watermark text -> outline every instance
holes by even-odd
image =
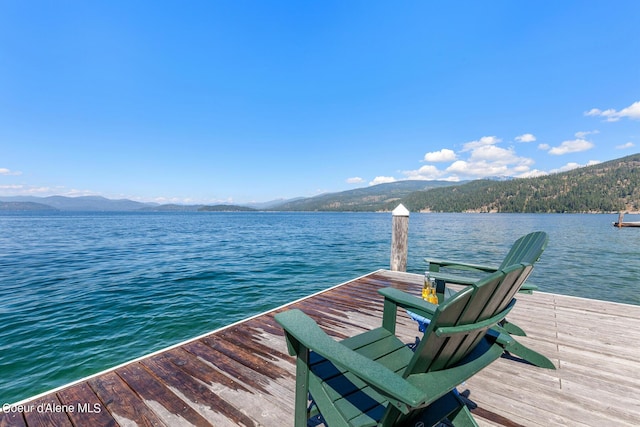
[[[61,404],[53,402],[48,403],[34,404],[33,403],[19,404],[10,404],[6,403],[2,405],[2,411],[5,413],[25,413],[29,412],[44,413],[50,412],[51,413],[98,413],[102,412],[102,405],[99,403],[87,403]]]

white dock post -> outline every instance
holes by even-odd
[[[392,271],[400,271],[405,272],[407,267],[408,247],[408,235],[409,211],[400,203],[392,212],[392,235],[391,254],[390,267]]]

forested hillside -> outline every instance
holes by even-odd
[[[540,213],[565,212],[599,212],[640,211],[640,153],[623,158],[565,172],[540,177],[502,181],[479,180],[462,185],[415,192],[402,199],[402,203],[411,211],[460,212],[517,212]],[[392,209],[396,204],[390,203],[386,209]]]
[[[406,180],[367,187],[335,193],[323,194],[318,196],[290,201],[270,208],[270,210],[291,211],[378,211],[386,209],[387,204],[399,201],[404,197],[416,191],[454,185],[455,183],[440,181]]]

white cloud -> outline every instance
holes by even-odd
[[[591,134],[598,134],[599,132],[599,130],[595,130],[591,131],[584,131],[576,132],[575,134],[576,138],[580,139],[584,139],[587,136]]]
[[[627,143],[620,145],[619,145],[614,148],[619,149],[626,149],[631,148],[635,146],[635,144],[631,142],[627,142]]]
[[[502,148],[497,145],[502,141],[495,136],[485,136],[477,140],[465,143],[462,150],[458,153],[448,149],[427,153],[423,160],[435,162],[453,162],[447,167],[440,169],[432,165],[426,165],[417,170],[402,171],[408,179],[417,179],[428,180],[437,179],[451,181],[458,181],[464,179],[474,179],[492,176],[521,176],[531,173],[531,167],[535,161],[529,158],[518,156],[512,148]],[[530,134],[522,135],[522,141],[531,141],[536,139]],[[467,153],[465,158],[459,158],[461,153]]]
[[[562,142],[559,146],[551,148],[549,151],[549,154],[556,155],[563,155],[568,153],[572,153],[586,151],[594,147],[594,145],[592,142],[582,139],[578,139],[574,140],[570,140]]]
[[[12,185],[0,185],[0,193],[7,196],[16,195],[26,195],[47,196],[56,194],[60,194],[59,188],[43,187],[38,187],[19,184],[14,184]]]
[[[579,168],[584,166],[575,162],[570,162],[559,168],[550,170],[550,173],[555,173],[564,172]]]
[[[446,172],[469,178],[479,178],[491,176],[505,176],[510,175],[510,171],[507,165],[499,163],[495,163],[483,160],[471,162],[472,161],[464,161],[460,160],[455,162],[445,170]]]
[[[592,108],[591,110],[584,112],[584,115],[587,116],[599,116],[604,115],[604,113],[606,112],[596,108]],[[607,112],[612,112],[615,110],[607,110]]]
[[[574,162],[570,162],[559,168],[555,169],[549,171],[549,173],[555,173],[564,172],[583,167],[588,166],[589,166],[601,163],[600,161],[594,160],[590,160],[585,164],[581,164]]]
[[[423,159],[428,162],[445,162],[454,161],[457,157],[454,151],[449,149],[443,149],[439,151],[426,153]]]
[[[421,169],[409,171],[404,171],[403,173],[408,179],[413,180],[435,180],[441,178],[444,172],[440,170],[435,166],[431,165],[425,165],[420,168]]]
[[[375,179],[368,184],[370,185],[374,185],[378,184],[395,182],[397,180],[393,177],[383,176],[378,176],[374,178]]]
[[[477,177],[498,176],[509,175],[509,169],[507,165],[497,162],[492,162],[484,160],[478,161],[462,161],[454,162],[447,170],[447,172],[455,173],[459,175]]]
[[[46,186],[36,186],[25,184],[14,184],[12,185],[0,185],[0,195],[7,196],[25,196],[25,195],[41,197],[56,195],[71,197],[100,195],[93,191],[85,190],[71,189],[61,186],[48,187]]]
[[[351,177],[346,180],[347,183],[352,184],[358,184],[364,182],[364,180],[360,177]]]
[[[547,172],[536,169],[535,169],[528,171],[519,175],[518,177],[521,178],[529,178],[543,176],[548,174]]]
[[[470,168],[469,163],[466,161],[462,160],[458,160],[450,165],[447,169],[447,172],[454,173],[460,172],[461,173],[466,174],[466,173]]]
[[[461,151],[464,152],[471,151],[483,146],[494,145],[502,141],[500,139],[494,136],[485,136],[477,140],[471,141],[464,144]]]
[[[543,143],[542,143],[538,145],[538,149],[543,150],[549,150],[551,148],[549,144]]]
[[[640,120],[640,101],[638,101],[625,108],[619,111],[612,109],[602,110],[594,108],[584,113],[587,116],[598,116],[603,117],[609,122],[614,122],[626,117],[632,119],[636,120]]]
[[[67,190],[63,193],[59,193],[62,195],[69,197],[91,196],[96,196],[101,195],[95,192],[90,190],[70,189],[71,190]]]
[[[526,143],[530,142],[534,142],[536,141],[536,137],[532,134],[531,133],[527,133],[516,137],[515,140],[518,142],[522,142]]]
[[[507,164],[510,163],[517,162],[518,158],[513,150],[514,149],[506,149],[498,147],[494,145],[485,146],[479,147],[473,150],[470,157],[473,160],[486,160],[494,162],[498,162]]]
[[[184,198],[174,197],[156,196],[158,197],[153,198],[152,201],[157,203],[166,204],[173,203],[180,204],[184,203]]]
[[[10,176],[14,176],[21,175],[21,172],[17,171],[13,171],[9,169],[5,168],[0,168],[0,175]]]
[[[518,156],[513,149],[506,149],[498,147],[494,145],[482,145],[474,149],[467,160],[459,160],[451,164],[446,170],[447,173],[454,174],[459,177],[475,178],[479,178],[491,176],[518,176],[530,172],[530,167],[534,162],[532,159]]]

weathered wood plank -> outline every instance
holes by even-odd
[[[200,414],[206,417],[209,422],[214,425],[243,426],[252,427],[256,425],[253,420],[233,406],[233,402],[226,401],[212,391],[206,383],[199,381],[172,362],[182,363],[182,359],[174,360],[168,352],[147,359],[141,362],[146,367],[166,384],[175,393],[181,396],[183,400]]]
[[[67,414],[75,426],[96,425],[110,427],[116,427],[118,424],[111,414],[107,411],[102,402],[87,383],[84,382],[62,390],[58,394],[58,398],[62,404],[75,409]]]
[[[245,412],[260,424],[266,426],[274,426],[282,425],[283,416],[287,420],[292,416],[294,395],[292,386],[294,380],[290,373],[294,372],[295,368],[292,362],[288,361],[289,368],[286,372],[286,378],[273,378],[273,374],[267,374],[256,371],[250,364],[251,358],[245,358],[239,353],[232,353],[231,348],[221,340],[210,341],[219,351],[201,341],[191,344],[189,351],[197,351],[210,366],[219,369],[239,383],[243,388],[236,391],[222,385],[216,387],[216,392],[227,400],[242,407]],[[275,363],[271,367],[279,367],[279,364]]]
[[[26,427],[26,422],[24,418],[24,411],[20,411],[16,410],[16,412],[12,412],[0,413],[0,427]]]
[[[140,363],[137,362],[118,369],[118,374],[143,400],[146,405],[167,425],[183,425],[208,426],[211,424],[200,414],[169,389],[166,384],[153,375]]]
[[[286,381],[275,381],[256,371],[246,363],[236,360],[238,357],[231,357],[223,352],[229,350],[224,348],[222,353],[200,342],[196,345],[210,348],[201,350],[201,357],[212,366],[222,371],[240,384],[245,389],[233,393],[226,387],[222,387],[217,391],[232,399],[241,400],[245,402],[253,400],[253,405],[257,408],[264,405],[260,413],[264,416],[271,416],[274,407],[281,408],[283,412],[288,413],[293,409],[293,378],[289,377]],[[269,403],[265,405],[255,396],[272,396],[265,400]],[[293,363],[289,361],[291,372],[295,371]]]
[[[488,399],[483,395],[478,396],[478,404],[482,406],[491,406],[496,407],[498,413],[525,425],[594,425],[598,426],[607,425],[625,425],[621,424],[611,423],[610,414],[605,414],[597,410],[586,410],[588,403],[580,396],[575,396],[562,392],[559,388],[534,386],[523,382],[519,384],[505,380],[505,375],[489,375],[495,373],[495,369],[488,369],[483,374],[481,383],[471,380],[467,382],[475,388],[491,389],[492,399]],[[558,405],[559,397],[562,397],[562,410],[555,409],[555,405]]]
[[[88,380],[88,383],[105,405],[107,409],[120,425],[134,425],[146,427],[166,425],[157,415],[147,407],[142,399],[120,378],[116,372],[110,371]]]
[[[597,372],[606,372],[628,377],[630,379],[637,379],[640,375],[640,369],[638,369],[638,361],[634,362],[624,358],[619,358],[614,355],[602,355],[591,350],[588,347],[582,348],[560,345],[560,349],[561,361],[569,361],[592,369],[595,376]]]
[[[187,370],[189,374],[208,384],[215,384],[234,391],[250,392],[246,386],[239,382],[239,378],[229,374],[228,372],[218,369],[213,365],[217,362],[216,355],[211,353],[211,348],[200,341],[196,341],[186,344],[179,349],[173,350],[170,352],[175,353],[175,357],[179,359],[182,369]],[[210,360],[214,363],[205,363]]]
[[[475,417],[481,427],[490,426],[518,427],[527,427],[523,424],[521,424],[513,419],[507,417],[496,412],[493,408],[482,406],[477,406],[471,410]],[[482,418],[479,420],[476,418],[478,417]]]
[[[73,426],[68,416],[68,410],[65,409],[58,398],[55,394],[50,394],[50,395],[37,399],[29,403],[29,405],[33,405],[30,409],[24,413],[27,426],[28,425],[66,427],[69,426]]]
[[[566,309],[573,309],[580,312],[584,311],[594,313],[595,315],[608,314],[618,318],[635,319],[640,319],[640,306],[613,303],[601,300],[558,295],[557,298],[560,298],[562,302],[562,307]]]

